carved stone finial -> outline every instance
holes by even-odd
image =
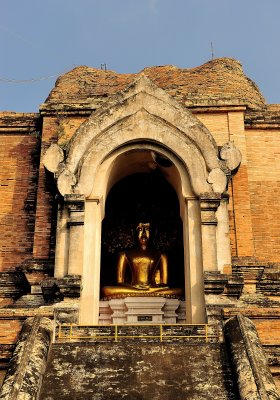
[[[220,151],[220,157],[227,162],[226,163],[226,164],[230,171],[234,171],[238,168],[241,163],[242,159],[242,156],[240,151],[235,145],[233,142],[228,142],[223,145],[223,146]]]
[[[73,194],[73,187],[76,183],[76,179],[74,175],[69,170],[65,169],[59,176],[57,180],[57,186],[59,191],[63,196],[67,193],[71,194],[72,192]]]
[[[51,144],[50,146],[45,153],[43,157],[43,163],[46,169],[51,172],[54,173],[58,171],[59,165],[61,163],[64,161],[64,154],[62,149],[56,144]]]
[[[215,169],[212,169],[208,176],[208,180],[207,178],[208,183],[212,184],[213,191],[216,193],[222,193],[226,190],[227,184],[227,178],[225,174],[222,170],[218,168],[213,168]]]

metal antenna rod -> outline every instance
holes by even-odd
[[[211,51],[212,61],[214,59],[214,55],[213,44],[211,40]]]

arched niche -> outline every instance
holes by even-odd
[[[149,222],[152,228],[151,247],[168,256],[168,286],[172,288],[179,287],[185,290],[184,265],[183,227],[180,215],[180,206],[176,191],[166,179],[161,170],[146,152],[139,153],[134,157],[145,160],[150,164],[150,171],[133,173],[119,180],[111,189],[106,199],[105,210],[105,216],[102,222],[101,253],[101,272],[100,287],[116,285],[116,267],[119,252],[137,247],[135,229],[139,222]],[[172,163],[166,159],[162,159],[162,164],[167,165],[163,169],[172,168]]]
[[[187,303],[189,307],[187,311],[188,322],[200,323],[205,321],[203,278],[204,271],[218,271],[217,253],[221,267],[230,257],[230,249],[227,237],[227,204],[220,208],[221,197],[226,189],[228,168],[226,161],[219,157],[218,148],[210,132],[187,110],[146,78],[141,77],[138,81],[102,108],[94,113],[77,131],[69,143],[65,160],[61,149],[52,147],[46,158],[45,164],[47,168],[54,152],[57,162],[49,167],[56,175],[58,191],[64,196],[65,204],[59,212],[57,237],[55,273],[57,277],[69,274],[82,274],[82,292],[80,304],[80,322],[85,323],[98,323],[100,282],[101,234],[107,196],[116,183],[127,176],[137,173],[149,173],[155,166],[172,186],[176,192],[180,207],[180,214],[183,228],[185,290]],[[167,159],[171,166],[167,168],[159,161]],[[217,217],[221,222],[217,240]],[[79,207],[84,201],[84,212]],[[221,212],[215,216],[218,206]]]
[[[131,179],[138,174],[150,176],[156,174],[171,187],[177,202],[177,215],[180,219],[182,228],[183,256],[183,269],[181,277],[184,275],[187,321],[201,323],[205,321],[205,311],[203,287],[203,277],[200,218],[200,202],[198,197],[193,193],[188,172],[181,161],[161,144],[136,142],[128,144],[117,149],[105,159],[96,171],[95,180],[95,189],[85,201],[84,246],[83,273],[83,290],[81,300],[81,322],[88,322],[91,312],[97,322],[100,287],[101,257],[102,221],[106,217],[105,208],[107,197],[111,189],[124,179]]]

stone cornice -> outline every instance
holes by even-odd
[[[35,133],[40,135],[41,125],[40,113],[27,113],[5,112],[0,112],[0,134],[25,134],[29,135]]]
[[[33,317],[37,315],[43,316],[44,317],[53,318],[53,307],[49,306],[45,306],[47,307],[33,308],[17,308],[19,309],[11,308],[4,308],[0,309],[0,320],[24,320],[29,317]]]
[[[40,115],[44,117],[45,116],[55,116],[63,114],[65,116],[89,116],[106,102],[107,104],[108,100],[106,99],[98,99],[100,100],[89,103],[71,103],[51,104],[43,103],[40,107]],[[226,102],[220,102],[220,104],[213,104],[209,101],[202,104],[195,104],[187,103],[185,104],[186,108],[190,110],[193,114],[210,113],[245,112],[247,108],[245,104],[237,104]]]
[[[224,319],[227,319],[237,315],[240,313],[245,316],[249,318],[260,319],[266,318],[267,319],[275,319],[275,318],[279,319],[280,317],[280,307],[271,307],[267,308],[257,307],[246,307],[248,308],[243,307],[241,308],[237,307],[235,308],[224,308],[223,311],[223,315]]]

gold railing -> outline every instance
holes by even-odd
[[[208,324],[146,324],[116,325],[88,325],[66,324],[59,324],[54,336],[56,341],[60,342],[95,341],[107,339],[110,339],[116,342],[123,339],[159,339],[161,342],[172,339],[178,340],[183,339],[200,339],[207,343],[211,338],[217,338],[217,333],[213,334],[213,326],[210,327]]]

